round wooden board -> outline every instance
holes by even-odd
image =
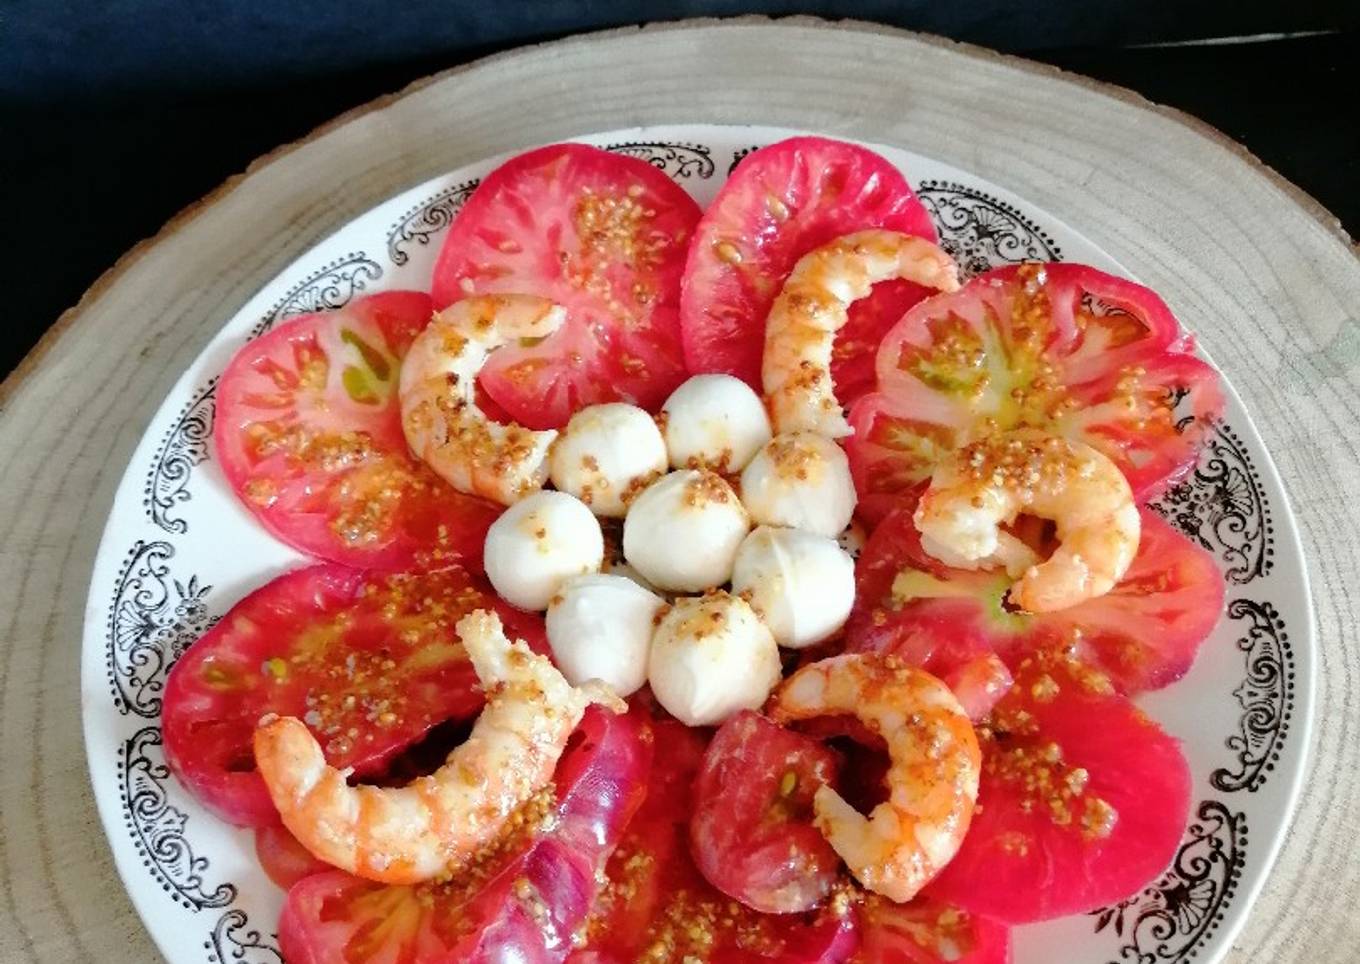
[[[116,485],[148,420],[176,378],[225,319],[296,255],[375,203],[444,170],[500,152],[600,129],[676,121],[785,125],[897,144],[960,166],[1027,197],[1081,230],[1164,295],[1241,390],[1292,495],[1310,565],[1322,649],[1318,717],[1309,776],[1285,849],[1230,959],[1349,963],[1360,943],[1360,863],[1353,856],[1360,806],[1353,728],[1360,692],[1360,659],[1349,636],[1360,617],[1351,582],[1360,568],[1360,501],[1344,488],[1360,477],[1360,259],[1334,218],[1235,144],[1194,120],[1119,90],[990,52],[867,24],[752,20],[695,22],[591,35],[502,55],[428,79],[349,114],[256,163],[129,253],[69,312],[0,389],[0,894],[0,960],[139,962],[157,957],[115,874],[92,801],[80,735],[78,650],[92,558]]]

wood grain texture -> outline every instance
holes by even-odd
[[[1321,645],[1319,705],[1310,776],[1285,848],[1231,960],[1349,963],[1360,944],[1360,863],[1353,855],[1360,820],[1360,769],[1355,764],[1360,658],[1350,637],[1360,620],[1353,575],[1360,571],[1360,502],[1349,489],[1360,476],[1360,259],[1334,221],[1311,200],[1205,126],[1121,91],[984,51],[867,25],[750,21],[693,23],[588,36],[500,56],[443,74],[352,113],[258,162],[121,260],[57,326],[0,393],[0,961],[150,961],[158,957],[118,883],[89,792],[80,734],[78,660],[85,594],[99,534],[126,461],[162,397],[212,333],[266,281],[305,249],[372,205],[428,177],[487,155],[594,130],[676,121],[786,125],[897,144],[970,170],[1073,224],[1163,294],[1241,390],[1293,496],[1312,576]]]

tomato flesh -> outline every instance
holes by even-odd
[[[435,568],[458,561],[477,566],[486,530],[499,511],[488,501],[459,493],[410,455],[402,430],[397,389],[401,359],[433,313],[430,299],[422,293],[393,291],[362,298],[337,311],[296,317],[242,347],[230,362],[219,383],[213,443],[228,482],[244,506],[276,537],[311,556],[359,567],[385,569]]]
[[[471,717],[480,711],[483,698],[472,666],[453,631],[458,618],[479,607],[497,610],[511,635],[545,651],[542,620],[501,603],[490,587],[458,567],[421,574],[368,573],[333,564],[321,564],[282,575],[239,602],[182,656],[171,671],[166,688],[163,725],[166,760],[180,781],[207,807],[232,824],[261,827],[277,821],[277,813],[253,761],[251,742],[258,720],[268,712],[301,718],[318,738],[332,767],[351,767],[361,776],[377,773],[388,760],[445,720]]]
[[[442,964],[446,961],[560,963],[572,949],[572,937],[584,923],[597,887],[596,877],[643,796],[653,746],[647,721],[636,712],[617,716],[594,706],[587,711],[557,767],[548,810],[522,822],[520,828],[449,881],[407,886],[382,885],[337,871],[306,878],[290,890],[278,931],[284,956],[292,964]]]
[[[831,964],[848,960],[858,943],[855,914],[827,910],[805,914],[763,915],[725,896],[709,884],[691,858],[688,826],[696,795],[696,779],[704,764],[709,737],[704,731],[690,729],[671,719],[655,723],[658,752],[645,800],[607,865],[605,886],[592,913],[585,947],[571,957],[573,964],[627,964],[639,960],[682,960],[715,964]]]
[[[1107,677],[1083,664],[1071,651],[1054,647],[1027,656],[1016,665],[1014,686],[978,730],[983,759],[977,809],[959,852],[925,891],[928,896],[1007,923],[1021,923],[1082,913],[1129,897],[1162,872],[1174,855],[1189,815],[1191,775],[1178,743],[1115,690]]]
[[[907,904],[899,904],[871,894],[859,907],[862,945],[854,960],[866,964],[1010,964],[1011,953],[1008,927],[997,922],[927,898],[917,898]]]
[[[432,294],[437,308],[474,294],[522,293],[547,297],[566,308],[568,319],[559,330],[537,345],[506,346],[493,353],[479,377],[479,386],[517,422],[535,429],[561,428],[577,408],[622,399],[655,410],[686,376],[680,340],[678,297],[685,254],[700,213],[694,201],[665,174],[644,161],[580,144],[557,144],[518,155],[486,176],[452,224],[434,271]]]
[[[686,361],[693,372],[728,372],[759,390],[766,316],[783,283],[800,257],[842,235],[870,228],[883,228],[937,240],[930,217],[900,171],[880,155],[858,145],[817,137],[795,137],[757,150],[743,159],[700,220],[686,264],[680,302]],[[853,304],[848,324],[838,333],[833,351],[832,377],[841,403],[848,404],[873,386],[873,357],[880,340],[905,312],[929,291],[901,280],[877,285],[870,297]]]
[[[840,872],[840,859],[813,822],[812,798],[818,787],[833,782],[839,763],[835,753],[811,738],[782,727],[753,712],[745,710],[723,723],[710,743],[694,791],[694,808],[690,823],[691,850],[697,866],[711,885],[747,906],[766,913],[785,913],[809,910],[824,900]]]
[[[299,881],[315,874],[332,871],[334,867],[312,855],[281,823],[255,828],[255,853],[269,879],[279,887],[286,891]]]
[[[949,568],[924,552],[910,511],[903,509],[891,514],[872,535],[856,566],[856,601],[846,630],[850,650],[891,652],[940,676],[952,685],[987,666],[986,661],[993,653],[1009,664],[1053,641],[1079,644],[1080,654],[1108,674],[1122,692],[1134,693],[1163,687],[1184,675],[1223,611],[1224,587],[1215,559],[1149,510],[1141,510],[1140,549],[1123,579],[1108,593],[1064,610],[1039,615],[1012,611],[1004,604],[1011,582],[1004,571],[968,571]]]
[[[849,419],[855,431],[847,446],[859,496],[871,512],[886,497],[908,495],[930,477],[935,465],[969,442],[994,431],[1029,426],[1087,443],[1109,456],[1123,471],[1141,502],[1153,497],[1194,465],[1204,432],[1222,412],[1224,402],[1215,370],[1192,355],[1193,341],[1157,295],[1144,287],[1081,265],[1055,263],[1004,267],[976,277],[956,293],[936,296],[912,308],[885,337],[876,355],[877,388],[854,404]]]

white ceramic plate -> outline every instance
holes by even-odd
[[[493,158],[421,184],[366,213],[294,262],[230,319],[179,381],[150,424],[119,486],[96,561],[87,605],[82,664],[84,722],[89,764],[99,812],[125,886],[156,943],[173,964],[281,961],[273,931],[283,896],[256,865],[250,832],[230,828],[201,809],[166,771],[161,742],[160,697],[167,671],[183,649],[249,591],[305,559],[269,536],[236,501],[219,471],[210,448],[216,378],[242,343],[291,315],[339,307],[359,294],[391,288],[424,288],[448,223],[481,177],[500,160]],[[1225,422],[1213,433],[1196,472],[1161,499],[1155,508],[1217,557],[1227,587],[1227,611],[1184,680],[1139,700],[1149,714],[1182,740],[1194,775],[1195,802],[1181,848],[1168,872],[1141,893],[1113,908],[1014,931],[1016,964],[1216,961],[1243,922],[1283,839],[1303,771],[1313,703],[1315,664],[1311,605],[1299,540],[1278,476],[1239,398],[1229,389]],[[936,221],[944,244],[968,273],[1027,259],[1078,261],[1127,275],[1115,261],[1082,235],[1021,199],[959,170],[901,150],[873,145],[906,172]],[[664,170],[705,205],[748,150],[797,132],[767,128],[672,125],[594,134],[582,140],[644,158]]]

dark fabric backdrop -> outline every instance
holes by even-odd
[[[1360,221],[1356,192],[1360,129],[1354,118],[1360,3],[1355,0],[1140,2],[1133,0],[991,0],[946,4],[926,0],[778,3],[715,0],[498,2],[408,0],[381,4],[338,0],[142,0],[0,0],[0,201],[8,260],[26,265],[21,282],[8,292],[0,374],[6,373],[41,334],[118,255],[252,159],[348,108],[429,73],[500,49],[589,29],[702,15],[810,13],[864,19],[932,32],[1021,54],[1134,88],[1157,101],[1181,107],[1223,129],[1333,209],[1355,233]],[[1233,45],[1138,46],[1267,33],[1314,35]]]

